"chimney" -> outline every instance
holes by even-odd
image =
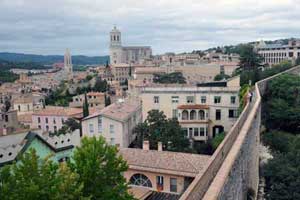
[[[7,135],[7,128],[3,128],[3,136]]]
[[[158,151],[163,151],[162,142],[158,142]]]
[[[149,146],[149,141],[145,140],[147,141],[143,141],[143,150],[149,150],[150,149]]]

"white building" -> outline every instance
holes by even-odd
[[[122,46],[121,37],[121,33],[115,26],[112,31],[110,33],[110,60],[111,64],[116,64],[127,63],[125,64],[139,63],[143,62],[145,60],[150,59],[152,55],[152,51],[150,46]]]
[[[186,133],[187,137],[192,138],[196,141],[205,141],[209,138],[211,138],[222,132],[228,132],[238,117],[239,99],[239,95],[238,97],[240,87],[239,84],[240,80],[238,76],[227,81],[198,84],[197,86],[191,85],[185,85],[169,84],[171,85],[154,84],[146,86],[143,86],[137,90],[142,100],[143,110],[143,119],[147,118],[148,111],[153,109],[161,111],[169,118],[178,118],[180,124]]]
[[[129,99],[124,101],[115,103],[110,105],[99,112],[94,114],[87,117],[82,120],[82,130],[83,136],[91,137],[94,136],[103,136],[109,144],[118,146],[121,148],[125,148],[129,146],[134,140],[136,136],[132,132],[134,128],[138,123],[142,122],[142,107],[139,101]]]
[[[300,58],[300,40],[295,40],[293,39],[289,41],[287,45],[283,45],[279,43],[277,44],[267,44],[263,41],[260,41],[256,47],[255,47],[259,55],[260,54],[264,59],[264,63],[267,64],[271,65],[278,64],[283,61],[286,60],[290,60],[294,62],[297,58]]]

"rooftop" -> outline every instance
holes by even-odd
[[[96,117],[101,115],[106,117],[114,119],[120,121],[125,121],[142,106],[140,104],[138,101],[131,101],[127,100],[124,102],[120,102],[114,103],[106,107],[100,111],[88,116],[82,120],[85,120]]]
[[[190,177],[194,177],[198,174],[203,172],[203,170],[211,157],[207,155],[192,154],[188,153],[184,153],[165,151],[148,150],[129,148],[123,148],[125,149],[120,149],[120,153],[127,162],[129,166],[129,169],[144,170],[160,173],[178,175]]]
[[[82,115],[83,110],[80,108],[63,107],[55,106],[48,106],[44,109],[40,110],[33,113],[33,115],[37,115],[52,116],[61,116],[76,117],[80,117],[80,115]]]

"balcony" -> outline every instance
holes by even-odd
[[[181,124],[200,123],[208,123],[209,121],[209,117],[208,113],[209,107],[206,105],[194,104],[192,105],[179,105],[178,108],[177,106],[179,115],[178,114],[178,119]]]

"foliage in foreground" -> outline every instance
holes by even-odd
[[[79,175],[71,171],[69,167],[65,163],[59,164],[55,163],[48,157],[40,160],[35,150],[31,149],[29,153],[25,153],[21,160],[16,164],[4,166],[1,170],[0,177],[1,184],[0,185],[0,199],[5,200],[20,200],[29,199],[33,200],[44,199],[56,200],[63,199],[81,199],[83,185],[79,181]]]
[[[39,158],[35,150],[31,150],[23,155],[19,162],[11,165],[7,165],[2,168],[0,172],[0,199],[7,200],[22,200],[26,199],[35,200],[59,200],[63,199],[70,200],[84,200],[88,199],[97,200],[115,199],[122,200],[130,200],[134,198],[128,194],[126,181],[122,174],[127,170],[127,164],[117,153],[117,149],[105,143],[104,138],[83,138],[81,147],[77,147],[70,162],[66,163],[57,163],[52,161],[50,156],[44,159]]]

